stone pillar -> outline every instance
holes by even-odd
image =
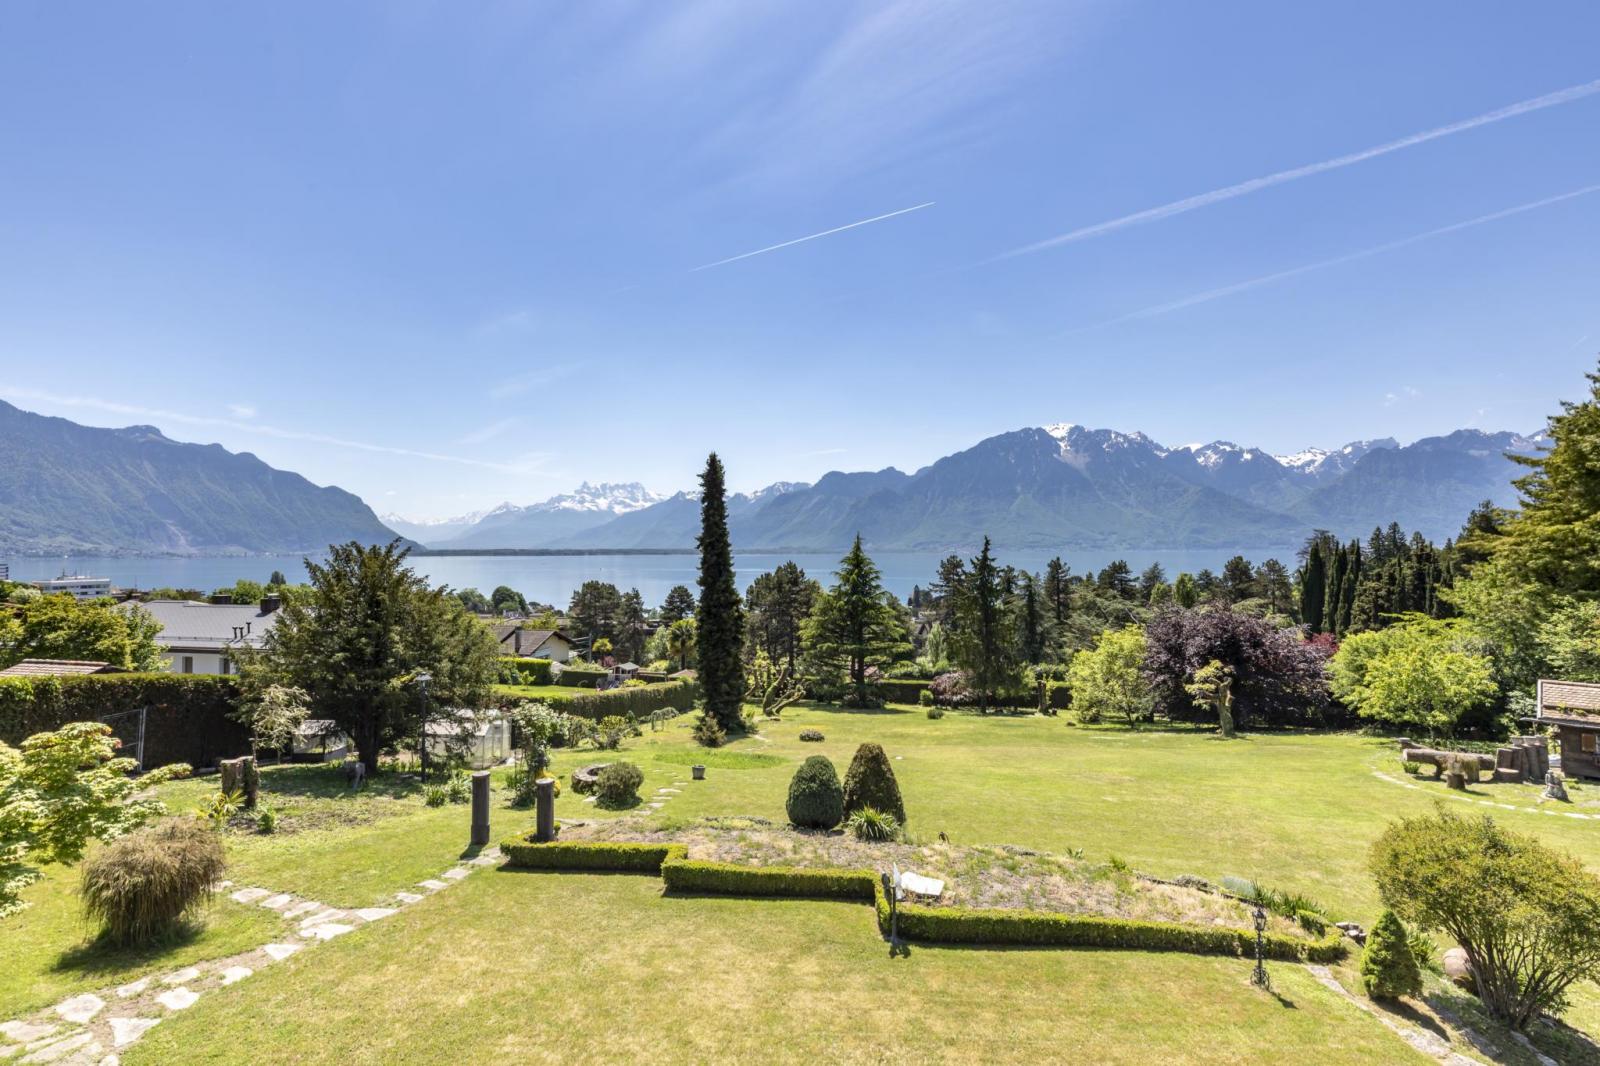
[[[536,843],[551,843],[556,837],[554,804],[556,783],[554,779],[546,777],[536,781],[535,786],[536,816]]]
[[[490,771],[477,771],[471,775],[471,844],[477,846],[487,845],[490,841],[489,803],[490,799]]]

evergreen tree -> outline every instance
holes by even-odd
[[[1021,665],[1017,657],[1018,644],[1014,614],[1006,609],[1001,573],[994,561],[989,538],[985,537],[980,554],[972,560],[966,580],[958,597],[955,615],[958,624],[954,637],[954,660],[967,673],[969,686],[978,697],[981,711],[986,713],[997,697],[1017,688],[1021,681]]]
[[[1199,594],[1193,575],[1187,572],[1180,572],[1174,582],[1172,593],[1172,599],[1180,608],[1191,609],[1196,606],[1199,601]]]
[[[954,608],[957,595],[966,578],[964,561],[958,555],[950,555],[941,561],[938,567],[936,581],[930,586],[929,593],[932,599],[936,621],[948,631],[955,627]]]
[[[878,569],[862,548],[860,535],[842,561],[832,587],[816,596],[814,609],[804,628],[804,637],[812,667],[823,673],[843,674],[851,690],[846,700],[852,706],[875,706],[879,703],[872,691],[868,671],[888,665],[896,656],[911,651],[902,617],[892,597],[883,589]]]
[[[1021,660],[1029,664],[1036,664],[1044,661],[1048,639],[1048,616],[1044,609],[1043,600],[1038,587],[1039,583],[1033,574],[1023,571],[1020,580],[1020,592],[1016,597]]]
[[[1051,559],[1046,568],[1043,586],[1044,597],[1048,603],[1053,620],[1058,627],[1065,623],[1070,613],[1070,584],[1069,569],[1058,556]]]
[[[1266,600],[1269,608],[1274,614],[1287,614],[1292,608],[1293,595],[1290,578],[1287,568],[1275,558],[1269,558],[1256,570],[1255,581],[1257,595]]]
[[[1368,996],[1374,999],[1391,1000],[1405,995],[1420,996],[1422,989],[1420,969],[1411,949],[1406,929],[1394,912],[1386,908],[1369,934],[1363,951],[1360,969],[1362,984]]]
[[[1140,602],[1149,603],[1154,589],[1166,581],[1164,569],[1159,562],[1154,562],[1139,575],[1137,597]]]
[[[278,586],[282,586],[288,584],[287,580],[282,571],[277,570],[273,570],[267,583],[269,587]]]
[[[592,644],[599,639],[610,640],[615,646],[619,618],[622,612],[622,595],[613,583],[589,579],[574,591],[569,602],[568,615],[572,627]]]
[[[1128,563],[1119,559],[1113,561],[1102,570],[1096,581],[1097,587],[1102,591],[1121,599],[1130,600],[1137,598],[1138,587]]]
[[[699,600],[696,616],[696,643],[699,683],[703,694],[705,715],[727,732],[742,731],[744,615],[736,585],[727,519],[724,467],[715,452],[710,454],[701,478],[701,532],[697,541],[700,553]]]
[[[1319,532],[1309,539],[1305,553],[1305,560],[1299,574],[1300,618],[1312,634],[1324,632],[1325,604],[1328,582],[1327,561],[1324,554],[1324,539]]]
[[[669,625],[694,615],[696,608],[696,603],[693,595],[688,588],[680,584],[670,589],[659,612],[662,625]]]
[[[787,664],[792,673],[801,655],[803,627],[821,590],[819,583],[809,578],[797,564],[788,560],[769,573],[758,576],[748,588],[746,596],[751,640],[776,663]]]
[[[617,612],[613,619],[612,636],[614,653],[620,660],[636,662],[642,658],[646,635],[647,622],[645,608],[642,596],[636,588],[620,596]]]
[[[1226,561],[1220,580],[1221,598],[1230,603],[1236,603],[1256,596],[1255,573],[1250,563],[1241,555],[1237,555]]]
[[[1349,564],[1348,552],[1341,546],[1334,552],[1329,570],[1323,620],[1322,631],[1338,636],[1342,633],[1340,625],[1340,611],[1343,600],[1343,588]]]

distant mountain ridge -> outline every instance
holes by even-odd
[[[838,550],[860,532],[868,546],[882,550],[969,550],[986,535],[1004,549],[1152,549],[1276,547],[1299,543],[1314,527],[1356,537],[1395,520],[1436,540],[1455,535],[1471,508],[1486,497],[1506,506],[1516,502],[1511,480],[1520,471],[1504,453],[1532,453],[1540,438],[1467,429],[1402,446],[1392,438],[1358,441],[1331,450],[1314,448],[1283,456],[1221,440],[1168,449],[1144,434],[1061,423],[998,434],[910,474],[891,468],[870,472],[829,472],[812,485],[782,483],[728,500],[733,543],[741,550]],[[457,537],[445,546],[584,548],[682,548],[692,546],[700,523],[696,494],[683,492],[538,541],[506,542],[502,531]]]
[[[176,553],[291,552],[313,550],[353,539],[369,543],[387,542],[395,536],[360,498],[338,487],[319,487],[296,473],[274,469],[250,453],[232,453],[219,446],[174,442],[152,426],[96,428],[24,411],[0,400],[0,553]]]

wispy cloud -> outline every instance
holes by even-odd
[[[934,200],[843,225],[808,235],[740,254],[692,268],[691,273],[710,269],[796,245],[924,209],[935,205]]]
[[[1098,323],[1068,331],[1073,333],[1102,328],[1130,320],[1150,318],[1233,295],[1316,271],[1372,257],[1445,235],[1557,204],[1600,191],[1600,184],[1593,184],[1570,192],[1520,205],[1339,256],[1264,275],[1134,311]]]
[[[487,395],[490,399],[501,400],[512,398],[524,394],[539,385],[551,383],[568,377],[577,372],[578,366],[571,364],[552,364],[504,379],[487,389]]]
[[[1289,182],[1353,165],[1411,147],[1536,111],[1586,98],[1600,91],[1600,79],[1516,103],[1467,119],[1430,129],[1365,149],[1323,161],[1285,170],[1088,226],[1017,248],[998,256],[994,260],[1010,258],[1096,237],[1132,226],[1158,221]]]
[[[240,419],[252,419],[256,417],[258,412],[255,407],[243,404],[232,403],[227,405],[228,409],[233,416]]]
[[[520,424],[520,419],[514,418],[506,418],[481,427],[460,437],[456,443],[463,446],[470,446],[480,444],[506,433]]]
[[[29,388],[0,385],[0,394],[14,400],[40,402],[62,407],[85,409],[167,423],[232,430],[279,439],[312,443],[344,449],[477,467],[522,475],[563,476],[537,468],[548,456],[537,453],[523,453],[519,463],[504,463],[356,440],[219,417],[196,415],[111,401],[83,395],[60,394]]]
[[[1421,391],[1412,386],[1406,385],[1395,391],[1385,392],[1382,406],[1391,407],[1404,400],[1415,399],[1421,395]]]

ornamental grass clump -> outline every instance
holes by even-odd
[[[838,826],[844,817],[844,794],[834,766],[826,756],[815,755],[806,759],[792,779],[787,798],[786,811],[792,824],[799,828],[829,830]]]
[[[1408,995],[1417,996],[1422,990],[1420,970],[1410,947],[1410,937],[1403,924],[1392,910],[1385,909],[1368,935],[1361,961],[1361,978],[1364,990],[1372,999],[1391,1000]]]
[[[844,777],[844,811],[848,814],[870,807],[877,811],[892,815],[898,825],[904,826],[907,820],[903,800],[889,759],[880,745],[871,742],[860,745]]]
[[[101,938],[119,947],[149,944],[175,932],[194,909],[209,898],[226,865],[220,835],[200,819],[186,817],[167,820],[126,835],[95,853],[84,865],[80,892],[87,917],[102,926]]]
[[[878,811],[870,807],[866,807],[851,813],[845,824],[847,831],[857,840],[867,842],[886,842],[896,840],[900,834],[900,825],[892,814]]]

